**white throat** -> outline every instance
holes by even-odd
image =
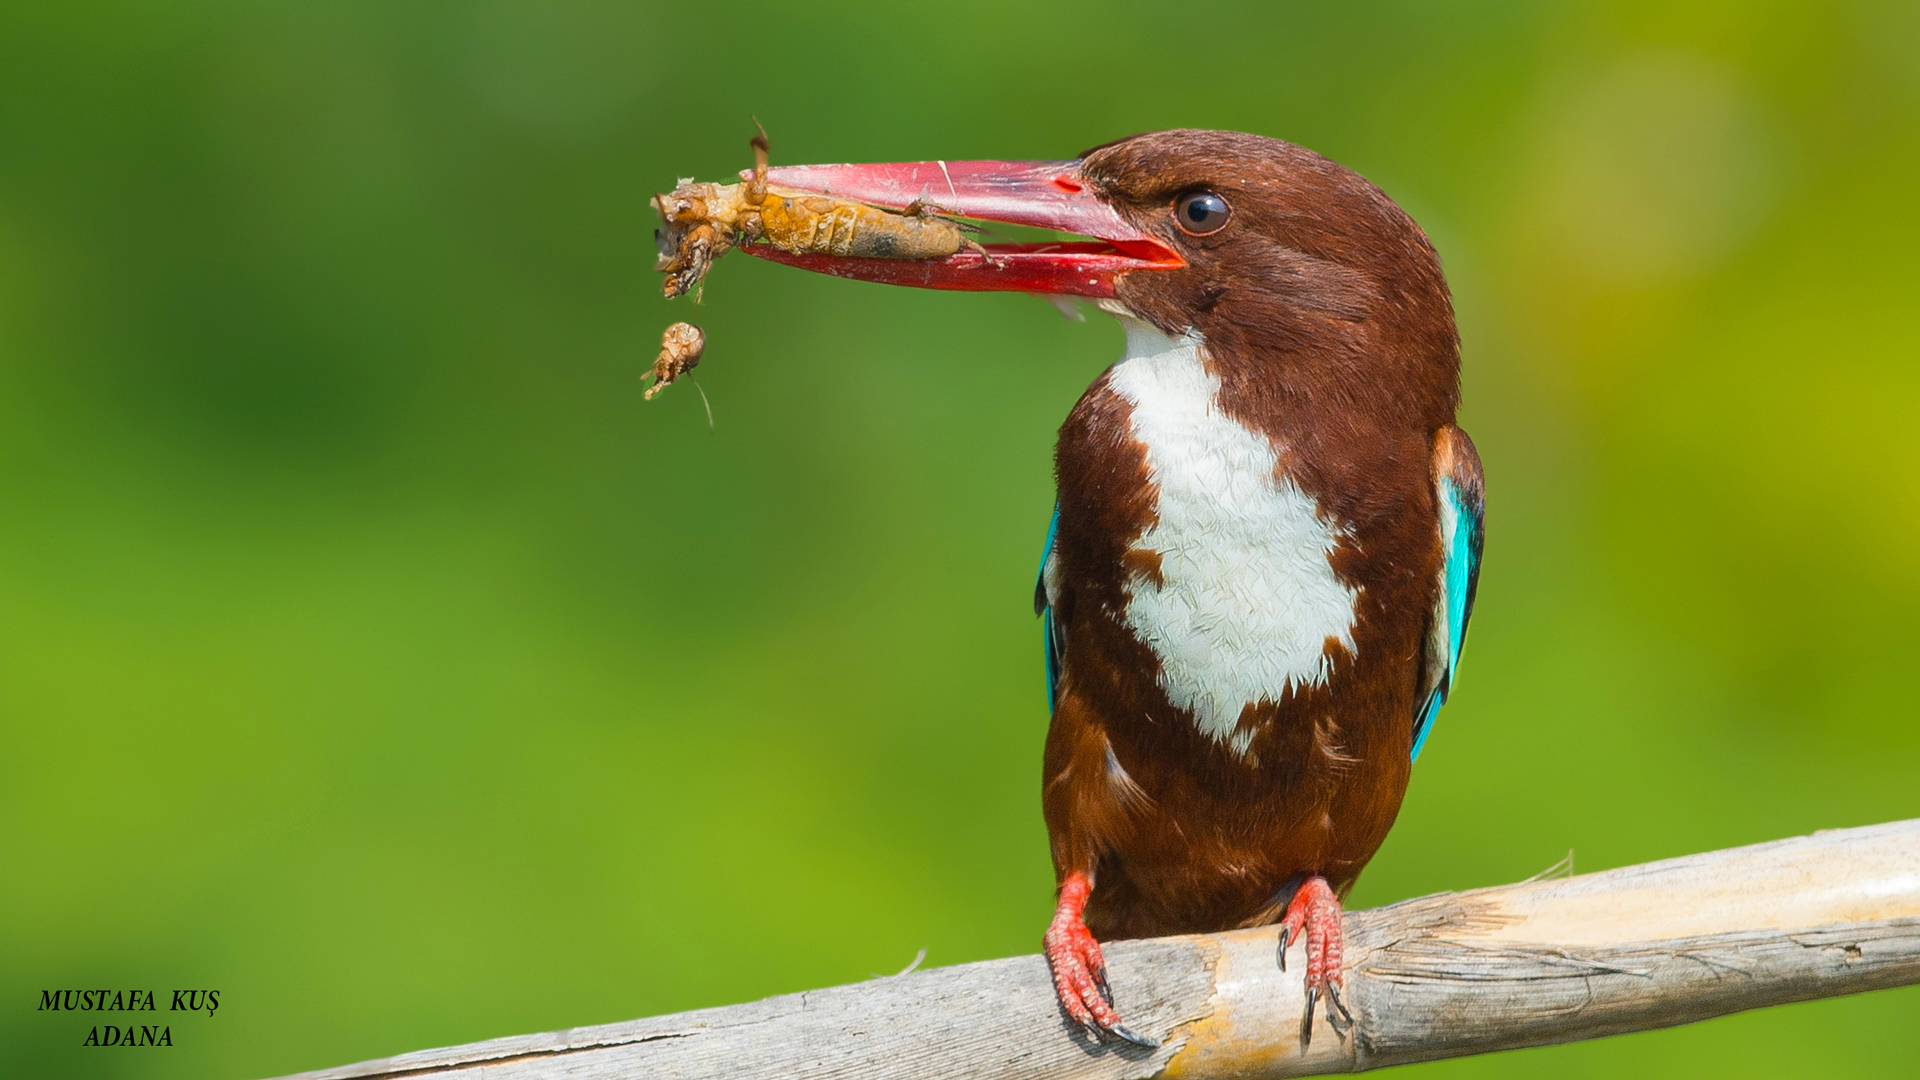
[[[1327,684],[1331,674],[1329,639],[1352,653],[1357,591],[1337,578],[1329,560],[1344,533],[1279,466],[1280,452],[1268,437],[1237,422],[1218,408],[1219,377],[1208,370],[1205,344],[1196,330],[1174,338],[1115,304],[1127,337],[1126,356],[1110,371],[1109,386],[1132,406],[1131,433],[1143,447],[1156,494],[1157,521],[1134,538],[1131,546],[1159,555],[1160,581],[1138,572],[1128,577],[1123,621],[1159,657],[1159,682],[1175,705],[1189,711],[1200,731],[1244,754],[1256,731],[1238,727],[1244,709],[1259,702],[1281,702],[1292,689]]]

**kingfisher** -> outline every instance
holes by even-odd
[[[766,179],[777,187],[920,213],[1051,228],[1080,238],[1065,242],[979,245],[940,259],[883,259],[744,248],[765,258],[849,278],[932,288],[1017,291],[1089,299],[1125,328],[1126,351],[1081,396],[1060,429],[1055,456],[1057,496],[1035,590],[1051,719],[1043,759],[1042,802],[1057,880],[1057,906],[1043,942],[1064,1017],[1094,1033],[1154,1045],[1124,1025],[1112,1002],[1099,941],[1281,924],[1280,960],[1303,938],[1307,1038],[1317,999],[1334,1025],[1352,1020],[1342,999],[1341,902],[1394,823],[1416,761],[1452,688],[1473,607],[1483,544],[1484,483],[1475,445],[1456,424],[1461,346],[1440,259],[1419,225],[1370,181],[1313,151],[1271,138],[1222,131],[1172,130],[1124,138],[1061,161],[950,161],[773,168]]]

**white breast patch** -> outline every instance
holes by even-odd
[[[1329,561],[1342,532],[1320,514],[1316,501],[1278,470],[1278,453],[1268,437],[1244,427],[1217,408],[1218,378],[1206,370],[1203,342],[1197,332],[1173,339],[1146,322],[1122,316],[1128,339],[1127,356],[1111,370],[1109,386],[1132,405],[1132,434],[1145,448],[1150,477],[1157,486],[1157,522],[1134,539],[1132,546],[1159,553],[1161,582],[1136,574],[1129,577],[1124,622],[1161,660],[1160,682],[1174,704],[1188,710],[1202,732],[1244,754],[1255,732],[1238,730],[1240,715],[1249,704],[1281,701],[1290,687],[1324,685],[1331,673],[1325,645],[1330,637],[1352,652],[1357,592],[1337,578]]]

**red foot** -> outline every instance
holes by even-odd
[[[1303,1021],[1301,1037],[1303,1046],[1310,1042],[1312,1020],[1317,998],[1324,995],[1328,1002],[1328,1019],[1337,1032],[1344,1034],[1343,1027],[1350,1027],[1354,1021],[1338,994],[1343,985],[1341,905],[1325,878],[1315,876],[1306,880],[1294,894],[1281,920],[1280,963],[1284,971],[1287,944],[1305,934],[1307,1007]]]
[[[1083,912],[1093,885],[1085,873],[1073,872],[1061,883],[1056,913],[1042,940],[1060,1003],[1071,1020],[1094,1033],[1108,1032],[1139,1045],[1153,1047],[1159,1044],[1122,1026],[1112,1004],[1101,948],[1084,923]]]

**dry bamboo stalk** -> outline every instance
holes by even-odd
[[[1920,982],[1920,819],[1802,837],[1574,877],[1427,897],[1346,916],[1346,978],[1357,1027],[1343,1039],[1317,1018],[1310,1046],[1301,1048],[1302,958],[1296,950],[1279,971],[1274,928],[1111,944],[1107,952],[1120,1010],[1134,1029],[1167,1038],[1159,1051],[1091,1042],[1063,1021],[1041,957],[1028,956],[955,966],[729,1006],[589,1028],[501,1039],[302,1074],[297,1080],[462,1076],[504,1080],[712,1077],[1117,1078],[1121,1077],[1252,1078],[1344,1072],[1670,1026],[1757,1007]]]

